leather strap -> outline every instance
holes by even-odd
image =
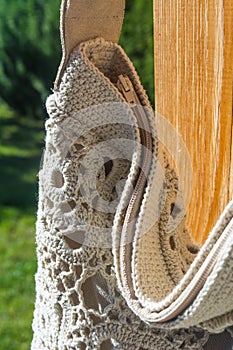
[[[60,27],[62,49],[63,55],[56,79],[54,89],[56,90],[58,86],[65,67],[69,58],[70,54],[77,45],[84,41],[98,37],[102,37],[106,40],[114,42],[118,42],[120,35],[124,17],[125,5],[125,0],[62,0],[61,8]]]

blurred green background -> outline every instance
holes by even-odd
[[[47,117],[45,109],[45,100],[51,91],[61,55],[59,32],[59,14],[60,0],[16,0],[12,1],[0,0],[0,185],[0,264],[1,268],[0,279],[0,350],[20,350],[29,349],[32,336],[31,326],[35,294],[34,289],[34,275],[36,270],[35,237],[35,225],[37,202],[37,175],[44,143],[44,121]],[[134,63],[153,104],[153,39],[152,30],[153,24],[152,1],[136,0],[127,0],[126,15],[122,33],[120,43]]]

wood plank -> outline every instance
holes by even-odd
[[[232,108],[233,84],[233,0],[154,0],[155,77],[155,89],[156,111],[170,121],[184,140],[190,155],[193,171],[193,183],[191,200],[187,212],[187,224],[191,231],[192,236],[196,241],[204,242],[224,208],[232,197],[233,191],[233,164],[232,160],[233,144],[232,140],[233,124]]]

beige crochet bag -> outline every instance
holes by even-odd
[[[46,102],[49,118],[46,122],[46,147],[42,169],[39,174],[39,203],[37,225],[37,242],[38,270],[36,276],[36,302],[34,316],[32,350],[98,349],[102,350],[119,349],[149,350],[156,349],[207,349],[225,350],[232,349],[231,329],[233,322],[233,202],[229,203],[203,247],[198,247],[193,243],[185,226],[185,210],[187,202],[184,186],[187,179],[176,175],[180,167],[171,158],[174,154],[168,140],[163,140],[167,147],[162,147],[162,129],[171,127],[159,116],[155,116],[133,65],[121,47],[117,44],[124,13],[124,1],[84,0],[69,1],[63,0],[61,15],[61,27],[63,54],[53,93]],[[188,156],[179,136],[175,135],[175,142],[180,142],[183,160],[188,170]]]

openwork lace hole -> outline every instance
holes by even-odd
[[[110,339],[108,339],[104,341],[103,340],[102,344],[101,344],[99,349],[102,350],[113,350],[114,348],[112,343]]]
[[[74,200],[70,200],[68,203],[71,209],[73,210],[76,206],[76,202]]]
[[[80,338],[81,337],[81,333],[79,328],[78,330],[74,330],[73,333],[74,336],[75,334],[75,337]]]
[[[90,329],[86,327],[86,328],[83,329],[83,332],[87,337],[90,333]]]
[[[55,169],[52,171],[51,178],[51,182],[54,187],[58,188],[62,188],[64,184],[64,178],[62,173],[59,169]]]
[[[54,203],[50,200],[48,198],[47,204],[50,209],[53,209],[54,207]]]
[[[187,248],[190,253],[194,255],[196,255],[197,254],[199,250],[197,246],[191,245],[187,245]]]
[[[85,314],[83,310],[80,310],[79,313],[79,317],[80,321],[84,321],[85,319]]]
[[[57,289],[61,292],[65,292],[65,288],[60,278],[57,282]]]
[[[45,216],[41,217],[41,222],[46,229],[48,229],[48,224],[47,220]]]
[[[172,203],[170,207],[170,215],[172,215],[175,205],[175,203]]]
[[[63,278],[63,282],[66,287],[67,288],[69,289],[74,288],[75,284],[75,278],[74,280],[73,275],[69,276],[64,276]]]
[[[131,319],[128,317],[126,317],[126,321],[128,325],[131,325],[132,323]]]
[[[175,219],[177,215],[181,212],[181,209],[177,205],[176,203],[172,203],[170,209],[170,215],[171,215],[173,219]]]
[[[85,232],[80,230],[81,231],[77,231],[64,235],[64,238],[66,242],[71,249],[80,249],[82,247],[84,240],[85,236]]]
[[[60,264],[61,270],[64,271],[69,272],[70,268],[69,264],[66,262],[62,260],[61,259]],[[53,261],[56,262],[56,260]]]
[[[89,208],[88,204],[84,202],[84,203],[81,204],[84,209],[86,210],[90,209]]]
[[[113,167],[113,161],[110,159],[106,158],[105,160],[104,158],[104,166],[105,174],[106,178],[111,172]]]
[[[78,143],[75,143],[74,145],[75,149],[79,152],[83,150],[84,146]]]
[[[96,316],[97,315],[91,314],[89,316],[92,321],[93,325],[96,325],[102,322],[101,318]]]
[[[86,350],[86,346],[85,343],[81,342],[79,342],[78,347],[78,349],[82,350]]]
[[[75,201],[73,200],[69,200],[71,201],[64,202],[59,205],[59,207],[62,212],[62,213],[66,214],[69,213],[75,209],[77,205]]]
[[[81,287],[85,305],[87,309],[91,309],[95,310],[99,312],[103,312],[103,311],[111,302],[107,285],[106,281],[100,273],[96,274],[86,279],[86,280],[82,285],[82,287]]]
[[[52,200],[50,198],[46,197],[46,202],[49,209],[50,207],[50,209],[54,208],[54,204]]]
[[[105,270],[108,275],[111,275],[112,271],[112,266],[111,265],[107,265]]]
[[[63,314],[63,310],[60,304],[58,303],[57,302],[54,306],[55,312],[56,314],[59,318],[61,320]]]
[[[169,239],[169,242],[171,250],[174,250],[172,251],[176,250],[176,243],[174,237],[175,236],[171,236]]]
[[[76,306],[79,305],[79,298],[76,292],[72,292],[74,293],[70,294],[69,299],[72,306]]]
[[[82,272],[82,266],[78,265],[75,265],[74,267],[75,275],[76,279],[80,279]]]
[[[66,155],[66,158],[70,159],[71,158],[71,154],[69,150]]]

